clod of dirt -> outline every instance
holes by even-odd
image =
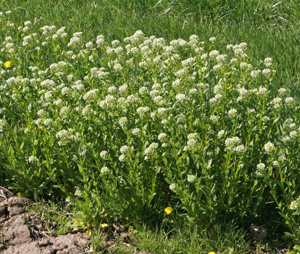
[[[23,253],[37,254],[83,254],[87,248],[88,244],[88,235],[81,233],[77,233],[75,234],[71,234],[63,235],[56,237],[51,237],[47,238],[16,245],[12,245],[7,248],[2,254],[25,254]]]
[[[2,233],[4,237],[9,243],[10,244],[16,245],[28,242],[32,241],[31,240],[31,236],[30,231],[26,224],[24,222],[24,216],[15,216],[13,219],[5,223],[3,228]]]
[[[8,210],[10,217],[12,217],[19,214],[24,213],[25,209],[25,207],[33,203],[28,199],[19,197],[10,197],[8,200]]]
[[[26,253],[35,254],[84,254],[89,248],[89,240],[87,235],[79,232],[75,234],[59,235],[60,236],[42,238],[39,234],[33,234],[33,227],[39,228],[39,225],[32,225],[28,226],[26,223],[32,214],[25,213],[25,207],[33,203],[28,199],[14,196],[10,191],[0,186],[0,230],[1,228],[0,237],[0,253],[7,254],[22,254]],[[55,222],[53,225],[55,229]]]

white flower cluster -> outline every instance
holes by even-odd
[[[29,156],[27,161],[28,161],[29,164],[34,164],[32,163],[38,162],[38,158],[34,155],[30,155],[32,156]]]
[[[145,155],[144,159],[147,160],[148,160],[156,154],[158,147],[158,143],[154,143],[156,142],[152,143],[145,149],[144,153]]]
[[[229,151],[235,151],[233,152],[241,153],[245,151],[245,148],[243,144],[241,144],[241,142],[240,138],[239,138],[235,136],[236,137],[228,138],[226,139],[225,142],[226,149]]]
[[[105,160],[108,160],[109,158],[109,153],[108,152],[104,150],[104,152],[103,150],[100,154],[100,157]]]
[[[73,133],[73,129],[64,130],[66,129],[62,130],[58,132],[57,131],[56,138],[59,139],[58,143],[60,146],[65,145],[70,141],[74,139],[76,137],[71,133]]]
[[[270,153],[274,151],[275,149],[275,147],[273,143],[269,142],[268,143],[264,145],[264,148],[267,153]]]
[[[296,200],[292,201],[289,207],[289,209],[294,210],[298,210],[298,209],[300,205],[300,195]]]
[[[257,166],[256,175],[259,176],[264,176],[265,172],[265,164],[263,163],[259,163]]]
[[[105,166],[103,167],[102,167],[100,171],[102,175],[103,174],[104,175],[108,173],[109,172],[109,168]]]

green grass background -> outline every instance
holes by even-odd
[[[14,14],[22,22],[29,20],[39,19],[42,24],[47,25],[66,26],[68,31],[82,31],[89,38],[93,38],[97,35],[102,34],[109,40],[117,39],[122,40],[127,36],[131,35],[137,30],[142,30],[147,36],[154,35],[170,40],[178,38],[188,39],[190,35],[196,34],[203,40],[213,36],[217,37],[218,44],[233,44],[243,42],[247,42],[255,59],[262,59],[268,56],[272,57],[277,66],[278,76],[278,86],[289,86],[298,97],[300,96],[298,89],[300,77],[300,2],[296,0],[287,0],[283,1],[275,0],[163,0],[101,0],[95,1],[87,0],[13,0],[9,1],[1,0],[0,5],[1,11],[15,10]],[[0,29],[0,36],[5,36],[4,32]]]

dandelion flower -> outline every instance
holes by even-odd
[[[104,223],[100,225],[101,228],[105,228],[110,226],[106,223]]]
[[[165,207],[165,213],[168,215],[172,213],[173,209],[171,207],[167,207],[166,209]]]
[[[10,68],[12,65],[11,61],[8,61],[4,63],[4,67],[6,68]]]

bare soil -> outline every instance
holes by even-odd
[[[66,235],[60,235],[56,236],[55,231],[45,233],[38,224],[38,221],[34,219],[35,217],[35,213],[31,213],[25,212],[25,207],[33,203],[28,199],[14,196],[12,192],[0,186],[0,253],[7,254],[22,254],[26,253],[35,254],[70,254],[68,253],[76,254],[91,253],[91,250],[88,235],[82,232],[70,233]]]

